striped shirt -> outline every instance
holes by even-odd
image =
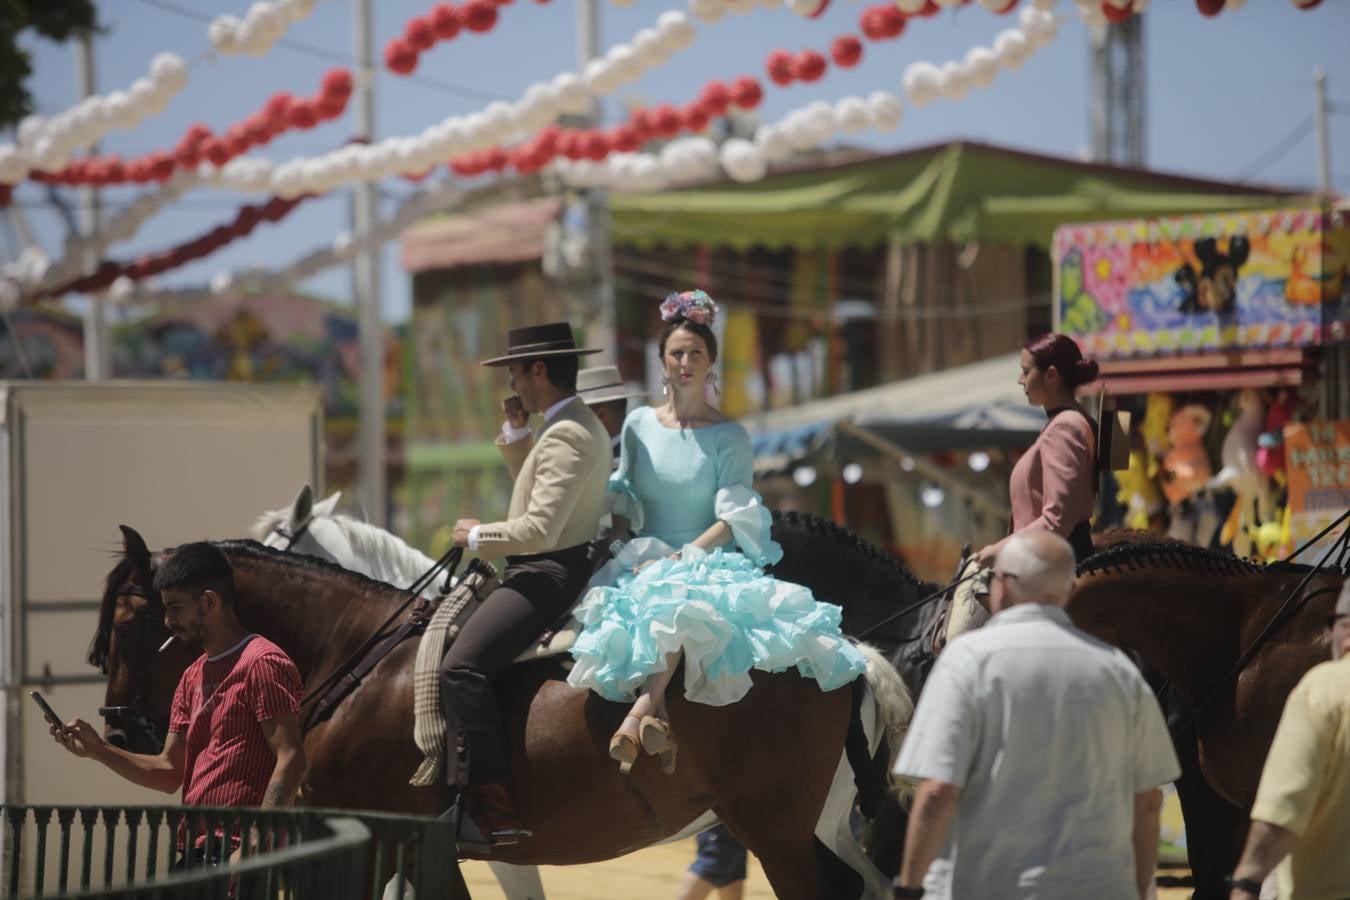
[[[250,635],[238,646],[214,658],[203,655],[185,671],[175,692],[169,731],[184,735],[185,755],[182,801],[187,806],[259,806],[277,761],[258,723],[281,716],[298,714],[303,689],[302,680],[294,663],[280,648],[262,636]]]

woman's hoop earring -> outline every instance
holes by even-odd
[[[660,381],[662,388],[663,397],[669,396],[669,388],[670,380],[668,376],[664,375],[660,376]]]
[[[717,385],[718,378],[716,373],[710,371],[705,378],[705,384],[710,387],[714,395],[718,399],[720,399],[721,395]]]

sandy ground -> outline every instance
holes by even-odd
[[[542,867],[542,878],[549,900],[674,900],[684,873],[695,854],[695,840],[691,839],[646,849],[622,858],[601,863],[568,867]],[[503,900],[504,896],[485,863],[465,862],[463,870],[474,900]],[[744,895],[745,900],[771,900],[774,896],[756,860],[751,856]],[[1182,900],[1189,897],[1190,889],[1168,889],[1159,892],[1159,900]]]

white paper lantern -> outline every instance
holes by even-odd
[[[940,69],[940,79],[939,90],[945,99],[955,101],[963,99],[969,91],[971,84],[969,73],[965,68],[963,63],[948,60]]]
[[[1048,12],[1053,10],[1057,4],[1057,0],[1032,0],[1033,6],[1038,9]]]
[[[155,56],[150,65],[150,77],[162,90],[172,93],[180,92],[186,85],[188,80],[188,68],[182,58],[175,54],[165,52]]]
[[[867,112],[872,127],[876,130],[884,132],[892,131],[899,127],[903,117],[903,105],[900,98],[886,91],[879,90],[871,93],[867,99]]]
[[[1025,34],[1018,29],[1006,29],[997,36],[994,43],[994,50],[998,57],[1001,65],[1010,69],[1017,69],[1023,64],[1030,54],[1031,46]]]
[[[758,4],[758,0],[727,0],[727,9],[734,14],[745,14],[753,11]]]
[[[691,46],[697,36],[697,30],[687,15],[677,10],[668,10],[659,17],[657,23],[657,30],[663,37],[667,46],[674,50],[681,50]]]
[[[922,10],[926,4],[926,0],[896,0],[896,5],[901,11],[907,15],[912,15],[916,14]]]
[[[902,77],[902,84],[909,101],[918,107],[938,99],[941,95],[941,71],[929,62],[916,62],[907,66]]]
[[[998,56],[990,49],[982,46],[977,46],[970,49],[964,57],[964,63],[972,86],[987,87],[991,85],[996,78],[999,68]]]
[[[714,23],[720,20],[725,14],[727,10],[726,0],[690,0],[689,5],[690,12],[700,20],[710,23]]]
[[[726,141],[720,149],[720,163],[722,168],[732,180],[743,183],[758,181],[766,175],[768,170],[768,161],[763,151],[752,142],[738,138],[733,138]]]
[[[592,97],[586,86],[574,73],[564,72],[554,78],[551,83],[557,91],[559,113],[578,115],[588,112]]]
[[[793,150],[792,144],[787,135],[779,125],[761,126],[755,133],[755,142],[764,152],[768,160],[772,163],[783,162],[791,157]]]
[[[867,104],[863,99],[851,96],[846,96],[837,101],[834,108],[835,116],[839,129],[846,132],[857,132],[867,129],[871,124],[868,114]]]

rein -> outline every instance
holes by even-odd
[[[1324,588],[1303,596],[1297,606],[1291,607],[1295,600],[1317,574],[1322,571],[1331,555],[1338,552],[1343,555],[1350,544],[1350,528],[1348,526],[1323,557],[1284,600],[1275,614],[1258,635],[1251,645],[1243,652],[1230,670],[1211,690],[1176,731],[1182,733],[1193,727],[1201,716],[1228,685],[1235,681],[1256,654],[1269,640],[1277,629],[1308,605],[1313,598],[1340,589]],[[1291,557],[1295,557],[1304,549],[1350,517],[1350,509],[1335,522]]]
[[[422,591],[435,580],[442,571],[446,571],[448,576],[452,576],[463,558],[463,548],[452,546],[431,568],[406,589],[407,599],[351,654],[325,679],[307,693],[301,702],[301,708],[325,695],[338,682],[348,677],[371,649],[385,637],[384,631],[413,603],[419,599]]]
[[[977,570],[966,576],[957,578],[947,585],[908,605],[895,613],[865,629],[855,636],[855,640],[862,641],[883,627],[912,612],[942,597],[959,585],[978,576],[981,570]]]

